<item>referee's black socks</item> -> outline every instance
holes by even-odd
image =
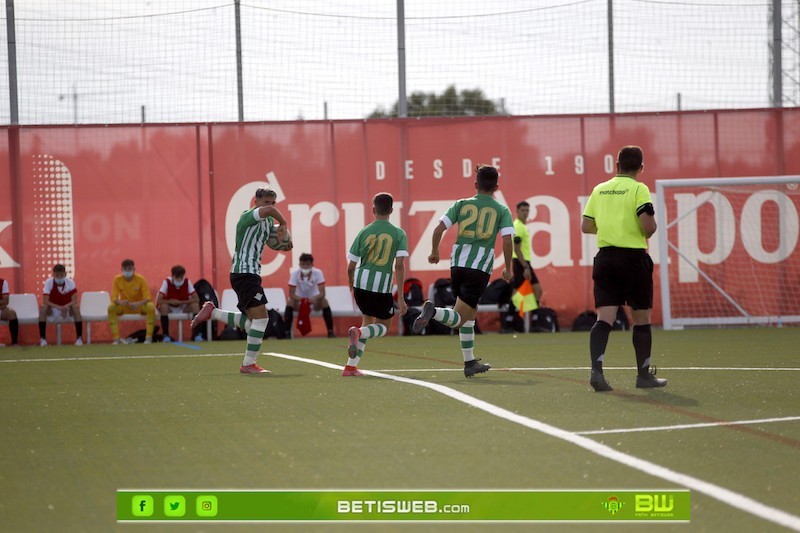
[[[639,376],[646,378],[649,373],[652,342],[651,325],[647,324],[645,325],[636,325],[633,327],[632,340],[635,351],[638,371]]]
[[[602,359],[607,346],[609,335],[612,330],[612,325],[599,319],[593,326],[590,332],[590,350],[592,369],[596,370],[602,373]]]

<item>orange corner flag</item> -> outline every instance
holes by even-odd
[[[512,297],[512,302],[519,312],[519,316],[524,316],[524,313],[538,309],[538,303],[534,294],[530,280],[526,279],[516,291]]]

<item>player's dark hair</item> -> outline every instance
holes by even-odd
[[[391,194],[387,193],[379,193],[375,195],[373,201],[373,205],[376,210],[376,214],[383,216],[388,215],[392,212],[393,204],[393,198]]]
[[[255,197],[260,199],[261,198],[268,197],[277,198],[277,193],[271,188],[262,187],[257,189],[255,193]]]
[[[66,273],[66,269],[64,265],[60,264],[56,264],[55,266],[54,264],[53,271],[55,273]]]
[[[620,173],[632,173],[640,169],[643,163],[643,156],[642,149],[638,146],[631,145],[621,148],[618,154],[617,162]]]
[[[519,209],[523,207],[530,207],[530,204],[526,201],[521,201],[516,204],[516,209]]]
[[[173,277],[182,277],[186,274],[186,269],[181,265],[176,265],[171,268],[171,273]]]
[[[124,259],[121,264],[121,265],[123,269],[133,267],[135,266],[133,260],[128,258],[129,259]]]
[[[498,182],[499,175],[496,168],[488,165],[481,165],[476,166],[477,173],[476,178],[478,190],[482,192],[494,192]]]
[[[308,253],[302,253],[299,257],[299,262],[309,262],[313,263],[314,260],[312,254]]]

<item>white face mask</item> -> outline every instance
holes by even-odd
[[[184,283],[185,282],[185,278],[179,281],[174,278],[173,277],[172,283],[173,281],[173,284],[176,288],[180,288]]]
[[[134,272],[131,270],[124,270],[123,273],[124,277],[129,280],[133,277]]]
[[[54,283],[58,285],[64,285],[66,280],[66,278],[54,278]]]
[[[308,276],[312,273],[312,268],[306,268],[308,269],[300,268],[301,274]]]

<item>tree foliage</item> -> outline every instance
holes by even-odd
[[[465,89],[459,93],[454,85],[450,85],[440,96],[434,93],[414,92],[407,99],[407,117],[453,116],[477,116],[506,114],[504,110],[499,108],[496,103],[486,97],[481,89]],[[371,113],[368,118],[389,118],[398,116],[398,106],[396,102],[388,112],[381,106]]]

